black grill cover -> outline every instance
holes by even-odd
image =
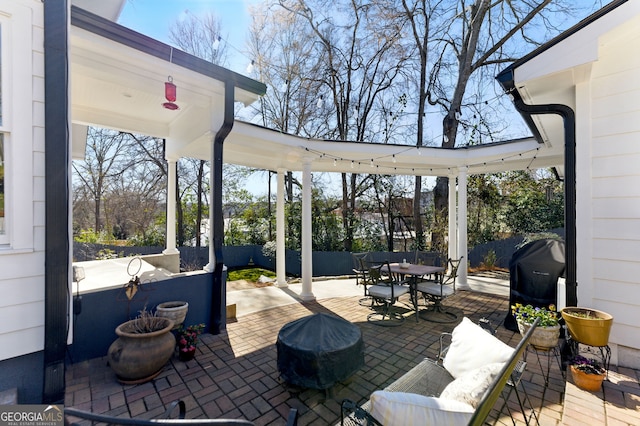
[[[504,324],[506,329],[517,331],[517,324],[511,312],[510,307],[516,303],[530,304],[536,307],[547,307],[551,304],[557,304],[557,279],[565,274],[565,242],[551,239],[544,239],[531,242],[517,250],[513,255],[509,263],[510,277],[510,306]]]
[[[350,376],[364,365],[364,345],[360,328],[337,316],[322,313],[318,313],[289,323],[283,326],[279,332],[276,344],[277,350],[277,365],[283,379],[291,384],[306,388],[327,389]]]

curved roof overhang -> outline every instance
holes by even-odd
[[[213,137],[222,124],[225,81],[232,81],[235,88],[234,99],[247,105],[255,101],[266,92],[266,86],[254,80],[207,62],[76,7],[72,7],[70,38],[70,76],[74,158],[84,158],[87,125],[133,132],[166,139],[166,158],[173,159],[188,157],[210,160]],[[406,175],[445,176],[456,174],[459,167],[466,167],[469,174],[487,173],[530,168],[557,167],[562,164],[562,149],[552,145],[541,144],[532,138],[453,149],[382,144],[352,141],[347,142],[302,138],[237,120],[224,143],[224,162],[264,169],[301,171],[304,161],[310,161],[313,172],[349,172]],[[177,87],[177,111],[163,109],[164,85],[170,75]]]

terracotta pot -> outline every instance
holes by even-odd
[[[559,324],[555,326],[545,327],[538,326],[534,331],[529,341],[536,349],[545,350],[549,350],[557,346],[561,328]],[[526,334],[532,325],[525,322],[517,321],[519,331],[522,336]]]
[[[571,365],[570,369],[574,383],[580,388],[584,390],[595,392],[600,390],[603,381],[605,377],[605,373],[599,374],[589,374],[585,372],[578,369],[575,365]]]
[[[174,320],[174,329],[178,328],[183,324],[188,311],[189,304],[185,301],[170,301],[168,302],[160,303],[156,308],[156,315],[162,317],[168,318]]]
[[[613,320],[613,316],[605,312],[589,308],[577,307],[566,307],[562,309],[561,313],[572,339],[582,344],[599,347],[607,346],[611,327]],[[585,318],[575,315],[575,313],[588,313],[591,318]]]
[[[175,338],[171,331],[174,325],[173,320],[166,318],[158,318],[164,327],[159,330],[147,333],[133,333],[134,326],[137,320],[128,321],[118,326],[115,331],[119,337],[110,345],[108,352],[108,361],[110,366],[116,374],[120,382],[129,384],[146,382],[154,378],[173,355],[176,343]]]

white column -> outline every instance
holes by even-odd
[[[215,190],[213,182],[215,181],[214,176],[215,158],[213,146],[211,146],[210,163],[209,171],[210,193],[209,199],[211,204],[209,210],[209,230],[208,245],[209,261],[203,268],[204,271],[209,272],[214,272],[216,264],[214,245],[213,239],[214,237],[214,214],[212,206],[212,201],[214,198],[214,194]]]
[[[468,258],[467,247],[467,167],[459,167],[458,184],[458,250],[457,257],[464,256],[460,264],[458,271],[458,277],[456,283],[458,289],[466,290],[470,289],[468,284],[467,273]]]
[[[302,197],[302,244],[301,251],[302,263],[301,267],[302,277],[302,291],[299,297],[304,301],[316,300],[312,290],[312,236],[311,181],[311,158],[303,158],[303,169],[302,184],[303,188]]]
[[[456,205],[457,195],[456,175],[449,175],[448,178],[448,257],[452,259],[457,259],[458,248],[457,245],[458,241],[457,234],[457,209]]]
[[[168,166],[167,183],[166,223],[166,247],[162,254],[178,254],[179,252],[176,246],[176,190],[177,168],[177,162],[173,159],[167,159]]]
[[[286,268],[285,231],[285,169],[277,169],[277,194],[276,217],[276,286],[282,288],[288,287],[286,279]]]

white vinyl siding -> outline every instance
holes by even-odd
[[[590,186],[591,194],[592,257],[590,261],[593,277],[591,300],[584,300],[585,304],[611,313],[615,319],[609,341],[632,348],[640,349],[640,327],[638,327],[637,314],[640,310],[640,263],[637,258],[640,251],[640,158],[640,104],[636,101],[640,95],[640,36],[633,22],[628,22],[601,40],[598,62],[594,64],[591,82],[591,142],[584,147],[589,151],[591,166]]]
[[[3,135],[4,188],[5,192],[6,239],[0,242],[0,294],[4,295],[0,300],[0,361],[41,350],[44,345],[44,189],[44,80],[43,8],[42,2],[31,0],[0,0],[2,119],[0,130]]]

